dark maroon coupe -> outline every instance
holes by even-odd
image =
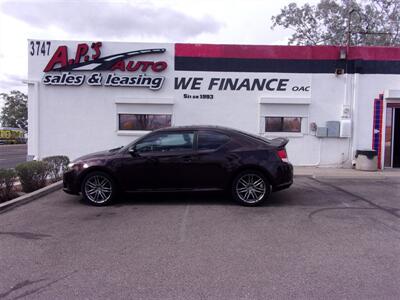
[[[75,194],[82,193],[85,200],[94,205],[105,205],[111,203],[119,192],[172,191],[219,191],[226,190],[231,191],[234,200],[244,205],[251,206],[259,205],[269,197],[272,191],[288,188],[293,183],[293,167],[287,160],[285,146],[289,140],[280,138],[270,140],[229,128],[205,126],[188,126],[167,128],[154,131],[136,140],[127,146],[84,156],[77,159],[69,165],[70,169],[64,175],[64,192]]]

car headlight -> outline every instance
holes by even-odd
[[[72,162],[68,164],[68,169],[77,169],[77,170],[81,169],[85,169],[89,167],[90,166],[86,163],[80,162]]]

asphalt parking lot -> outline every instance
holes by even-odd
[[[126,197],[114,206],[98,208],[85,205],[79,198],[58,191],[34,202],[0,213],[0,298],[9,299],[207,299],[400,299],[400,179],[396,178],[378,180],[362,179],[315,179],[307,177],[297,177],[291,189],[274,194],[268,204],[257,208],[248,208],[235,205],[222,195],[145,195]]]

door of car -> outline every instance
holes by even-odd
[[[227,155],[227,145],[231,139],[228,135],[212,130],[199,130],[197,134],[197,154],[192,163],[192,172],[187,178],[188,184],[194,188],[205,189],[221,189],[225,187],[228,176],[229,155]]]
[[[172,190],[185,188],[185,177],[190,170],[189,164],[192,162],[192,157],[194,154],[194,131],[166,131],[155,133],[141,140],[133,146],[130,157],[126,161],[123,166],[125,177],[124,181],[127,190],[161,190],[170,189]]]

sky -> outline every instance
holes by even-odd
[[[28,54],[28,39],[56,40],[76,40],[83,41],[87,40],[141,42],[171,42],[235,44],[287,44],[291,31],[276,27],[272,30],[271,17],[279,13],[282,8],[291,2],[295,2],[299,5],[306,3],[314,4],[320,1],[312,0],[186,0],[31,0],[0,0],[0,93],[15,89],[26,92],[28,87],[21,82],[27,78]]]

